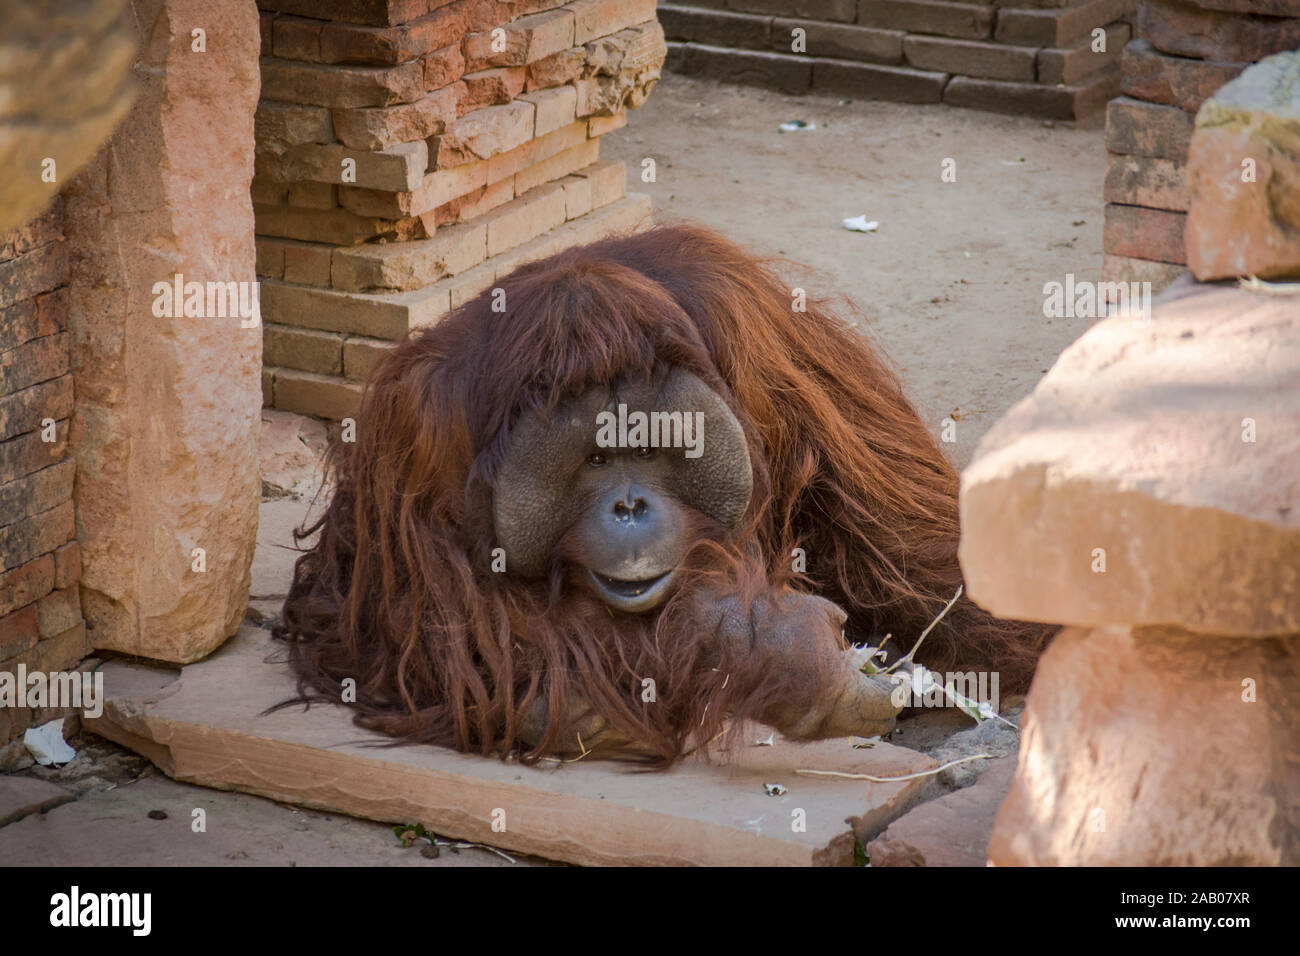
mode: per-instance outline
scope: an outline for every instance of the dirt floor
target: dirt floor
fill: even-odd
[[[799,283],[813,296],[845,295],[863,310],[873,339],[895,360],[914,399],[937,435],[943,418],[957,409],[957,443],[945,446],[958,466],[969,461],[979,437],[1003,411],[1027,394],[1062,349],[1085,330],[1082,320],[1046,320],[1042,315],[1042,286],[1071,272],[1081,279],[1100,277],[1104,152],[1101,131],[955,109],[791,96],[668,75],[625,129],[605,139],[603,157],[627,161],[631,190],[650,193],[661,216],[701,220],[760,252],[795,257],[816,271]],[[400,846],[391,826],[286,807],[260,798],[174,783],[142,760],[100,739],[80,736],[72,741],[82,752],[63,770],[25,769],[68,790],[75,800],[0,828],[0,865],[116,864],[369,865],[510,865],[486,850]],[[275,544],[299,518],[297,502],[267,502],[255,572],[253,622],[275,615],[293,554]],[[962,722],[937,713],[919,719],[894,742],[928,750]],[[861,214],[880,223],[875,234],[849,233],[840,220]],[[798,118],[817,128],[783,135],[777,124]],[[207,831],[196,834],[190,824],[196,807],[206,810]],[[939,180],[944,159],[955,159],[956,183]],[[640,182],[645,157],[655,159],[655,182]]]
[[[1042,313],[1044,284],[1072,272],[1079,279],[1100,280],[1103,182],[1107,155],[1099,121],[1084,129],[963,109],[789,95],[668,74],[622,130],[601,140],[602,158],[624,160],[629,168],[629,189],[651,195],[658,217],[698,220],[759,252],[790,257],[814,269],[814,278],[800,283],[811,296],[846,296],[861,310],[874,341],[899,366],[910,394],[937,436],[943,418],[958,408],[955,444],[944,446],[958,467],[969,462],[979,438],[1003,412],[1028,393],[1062,350],[1086,330],[1086,319],[1046,319]],[[880,224],[877,233],[849,232],[841,220],[861,215]],[[782,134],[777,126],[795,119],[817,128]],[[941,182],[945,159],[955,160],[956,182]],[[655,182],[642,182],[644,159],[653,158]]]

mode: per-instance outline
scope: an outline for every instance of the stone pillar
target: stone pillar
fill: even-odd
[[[254,274],[253,216],[248,192],[253,170],[253,117],[259,92],[259,28],[254,3],[213,3],[200,0],[134,0],[139,39],[139,98],[102,153],[68,191],[65,228],[71,269],[69,326],[76,401],[69,437],[77,467],[74,497],[84,566],[80,588],[92,646],[177,662],[200,659],[234,633],[245,612],[257,520],[261,329],[219,300],[226,294],[248,301]],[[188,285],[180,302],[167,301],[178,280]]]

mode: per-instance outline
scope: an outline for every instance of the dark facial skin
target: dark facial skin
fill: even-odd
[[[591,389],[562,403],[548,419],[529,414],[516,423],[494,497],[494,520],[499,541],[506,550],[508,572],[527,577],[544,576],[557,542],[567,533],[577,534],[585,569],[597,594],[615,610],[639,614],[659,607],[669,598],[676,571],[689,545],[690,509],[733,527],[747,508],[752,488],[752,472],[742,428],[721,398],[691,373],[673,369],[652,382],[619,383],[613,390]],[[675,412],[703,422],[697,457],[688,456],[686,447],[651,447],[648,439],[637,447],[601,446],[598,415],[606,411],[617,417],[621,404],[630,418],[634,413]]]

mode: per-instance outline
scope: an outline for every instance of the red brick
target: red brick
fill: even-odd
[[[1036,10],[999,9],[995,37],[997,41],[1027,46],[1062,48],[1073,46],[1075,42],[1090,34],[1093,29],[1110,23],[1132,13],[1133,0],[1080,0],[1070,6],[1058,9]]]
[[[610,35],[622,29],[655,19],[655,0],[575,0],[564,8],[573,12],[574,18],[574,45],[580,45],[594,39]],[[845,3],[850,0],[838,0]]]
[[[526,79],[526,69],[521,67],[498,67],[465,74],[462,79],[466,92],[459,102],[458,111],[462,115],[484,106],[505,104],[510,102],[523,91]]]
[[[264,11],[376,26],[398,25],[417,18],[443,5],[446,0],[364,0],[258,0],[258,7]]]
[[[449,127],[445,134],[436,138],[436,162],[431,149],[430,168],[439,170],[478,159],[485,159],[507,151],[533,138],[534,107],[531,103],[519,102],[485,107],[466,114]]]
[[[312,182],[295,182],[290,185],[286,198],[289,204],[300,208],[319,209],[331,209],[337,206],[336,191],[336,186],[330,183]]]
[[[527,79],[526,90],[531,91],[569,83],[578,77],[582,71],[586,60],[586,50],[582,47],[575,47],[549,56],[527,66]]]
[[[8,260],[62,239],[64,205],[61,197],[55,196],[43,212],[21,225],[5,233],[0,233],[0,261]]]
[[[331,253],[333,247],[327,244],[288,242],[284,246],[284,267],[283,278],[286,282],[324,287],[329,286]]]
[[[504,44],[494,44],[493,30],[467,36],[463,42],[468,70],[476,71],[491,67],[527,65],[584,42],[575,38],[575,15],[571,8],[562,8],[521,18],[496,27],[504,31]],[[504,47],[494,51],[493,45]]]
[[[1105,222],[1103,234],[1103,248],[1107,255],[1131,257],[1185,265],[1184,235],[1185,214],[1125,205],[1107,204],[1105,208]]]
[[[1106,148],[1113,153],[1154,157],[1185,161],[1194,125],[1194,118],[1180,108],[1144,102],[1127,97],[1118,97],[1108,102],[1106,120]]]
[[[54,586],[58,588],[70,588],[80,580],[82,568],[81,554],[79,541],[73,540],[59,548],[54,555]]]
[[[0,618],[25,605],[32,605],[51,591],[57,582],[56,555],[46,554],[33,559],[22,565],[0,575]],[[10,655],[0,651],[0,659]]]
[[[423,63],[415,61],[392,67],[322,65],[267,57],[261,61],[262,98],[292,103],[337,108],[380,107],[415,101],[425,92]]]
[[[1092,37],[1086,37],[1071,49],[1043,49],[1038,51],[1036,75],[1039,83],[1073,85],[1120,60],[1124,46],[1130,38],[1132,28],[1126,23],[1119,22],[1107,25],[1104,51],[1094,51]]]
[[[37,608],[39,631],[42,638],[55,637],[76,626],[82,620],[79,590],[76,586],[55,590],[37,602]]]
[[[992,33],[994,10],[988,5],[965,4],[919,0],[873,0],[861,4],[857,21],[859,25],[968,39],[988,38]]]
[[[15,349],[0,353],[0,394],[7,394],[67,373],[69,366],[69,346],[66,333],[59,333],[33,340]]]
[[[37,604],[33,603],[0,617],[0,660],[16,656],[34,647],[39,639],[39,621]]]
[[[342,336],[336,333],[263,323],[263,361],[266,366],[296,369],[326,375],[336,375],[342,372]]]
[[[466,86],[460,82],[454,82],[432,92],[412,103],[383,108],[339,110],[334,113],[334,127],[341,142],[352,149],[381,150],[401,143],[424,139],[443,132],[448,124],[454,121],[461,111],[460,105],[466,94]]]
[[[1240,74],[1248,64],[1213,61],[1170,56],[1158,52],[1146,40],[1138,39],[1130,42],[1125,48],[1122,61],[1122,90],[1126,95],[1142,100],[1179,107],[1194,114],[1204,101],[1222,86]]]
[[[68,276],[68,261],[64,243],[52,242],[0,263],[0,308],[6,308],[25,299],[29,299],[54,288],[66,284]]]
[[[395,65],[419,58],[428,51],[459,43],[466,32],[467,16],[471,5],[462,0],[450,4],[430,14],[397,27],[377,28],[333,22],[324,24],[320,37],[320,54],[322,62]]]
[[[282,58],[320,63],[320,38],[323,25],[321,21],[294,17],[283,16],[276,19],[272,27],[274,56]]]
[[[71,500],[75,473],[75,463],[70,460],[64,460],[0,485],[0,512],[6,525],[49,511]],[[54,540],[45,550],[53,550],[69,539]],[[43,552],[37,550],[29,553],[29,558]],[[9,555],[0,555],[7,560]]]
[[[1251,63],[1277,53],[1300,49],[1300,19],[1254,16],[1203,9],[1165,0],[1143,0],[1138,7],[1139,34],[1157,50],[1174,55],[1227,62]]]

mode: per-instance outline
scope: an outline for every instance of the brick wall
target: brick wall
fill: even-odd
[[[1300,48],[1300,0],[1138,0],[1138,36],[1125,47],[1121,63],[1123,96],[1111,101],[1107,108],[1106,141],[1110,162],[1104,190],[1106,204],[1103,277],[1104,281],[1150,281],[1157,292],[1185,271],[1184,226],[1189,199],[1186,178],[1187,154],[1196,112],[1214,92],[1254,62],[1275,53]]]
[[[30,671],[72,670],[89,652],[78,589],[81,567],[72,500],[74,464],[67,454],[67,429],[74,402],[66,327],[68,262],[62,239],[63,205],[58,199],[49,210],[25,226],[0,238],[0,672],[15,674],[20,663]],[[48,716],[25,708],[1,706],[0,711],[0,746]]]
[[[1068,120],[1083,117],[1101,108],[1118,90],[1118,59],[1129,34],[1134,0],[1014,0],[1010,2],[948,3],[931,0],[692,0],[659,6],[669,45],[669,69],[770,86],[787,92],[820,91],[864,98],[951,105]],[[1104,44],[1092,35],[1100,29]],[[793,46],[802,36],[802,50]]]
[[[357,3],[262,0],[262,90],[257,117],[257,164],[253,187],[264,334],[263,401],[278,408],[336,420],[354,411],[365,376],[380,356],[412,328],[429,324],[524,262],[619,231],[638,228],[649,219],[649,198],[625,192],[625,165],[599,159],[599,136],[625,125],[626,109],[640,105],[658,78],[666,49],[652,0],[517,0],[371,0]]]

